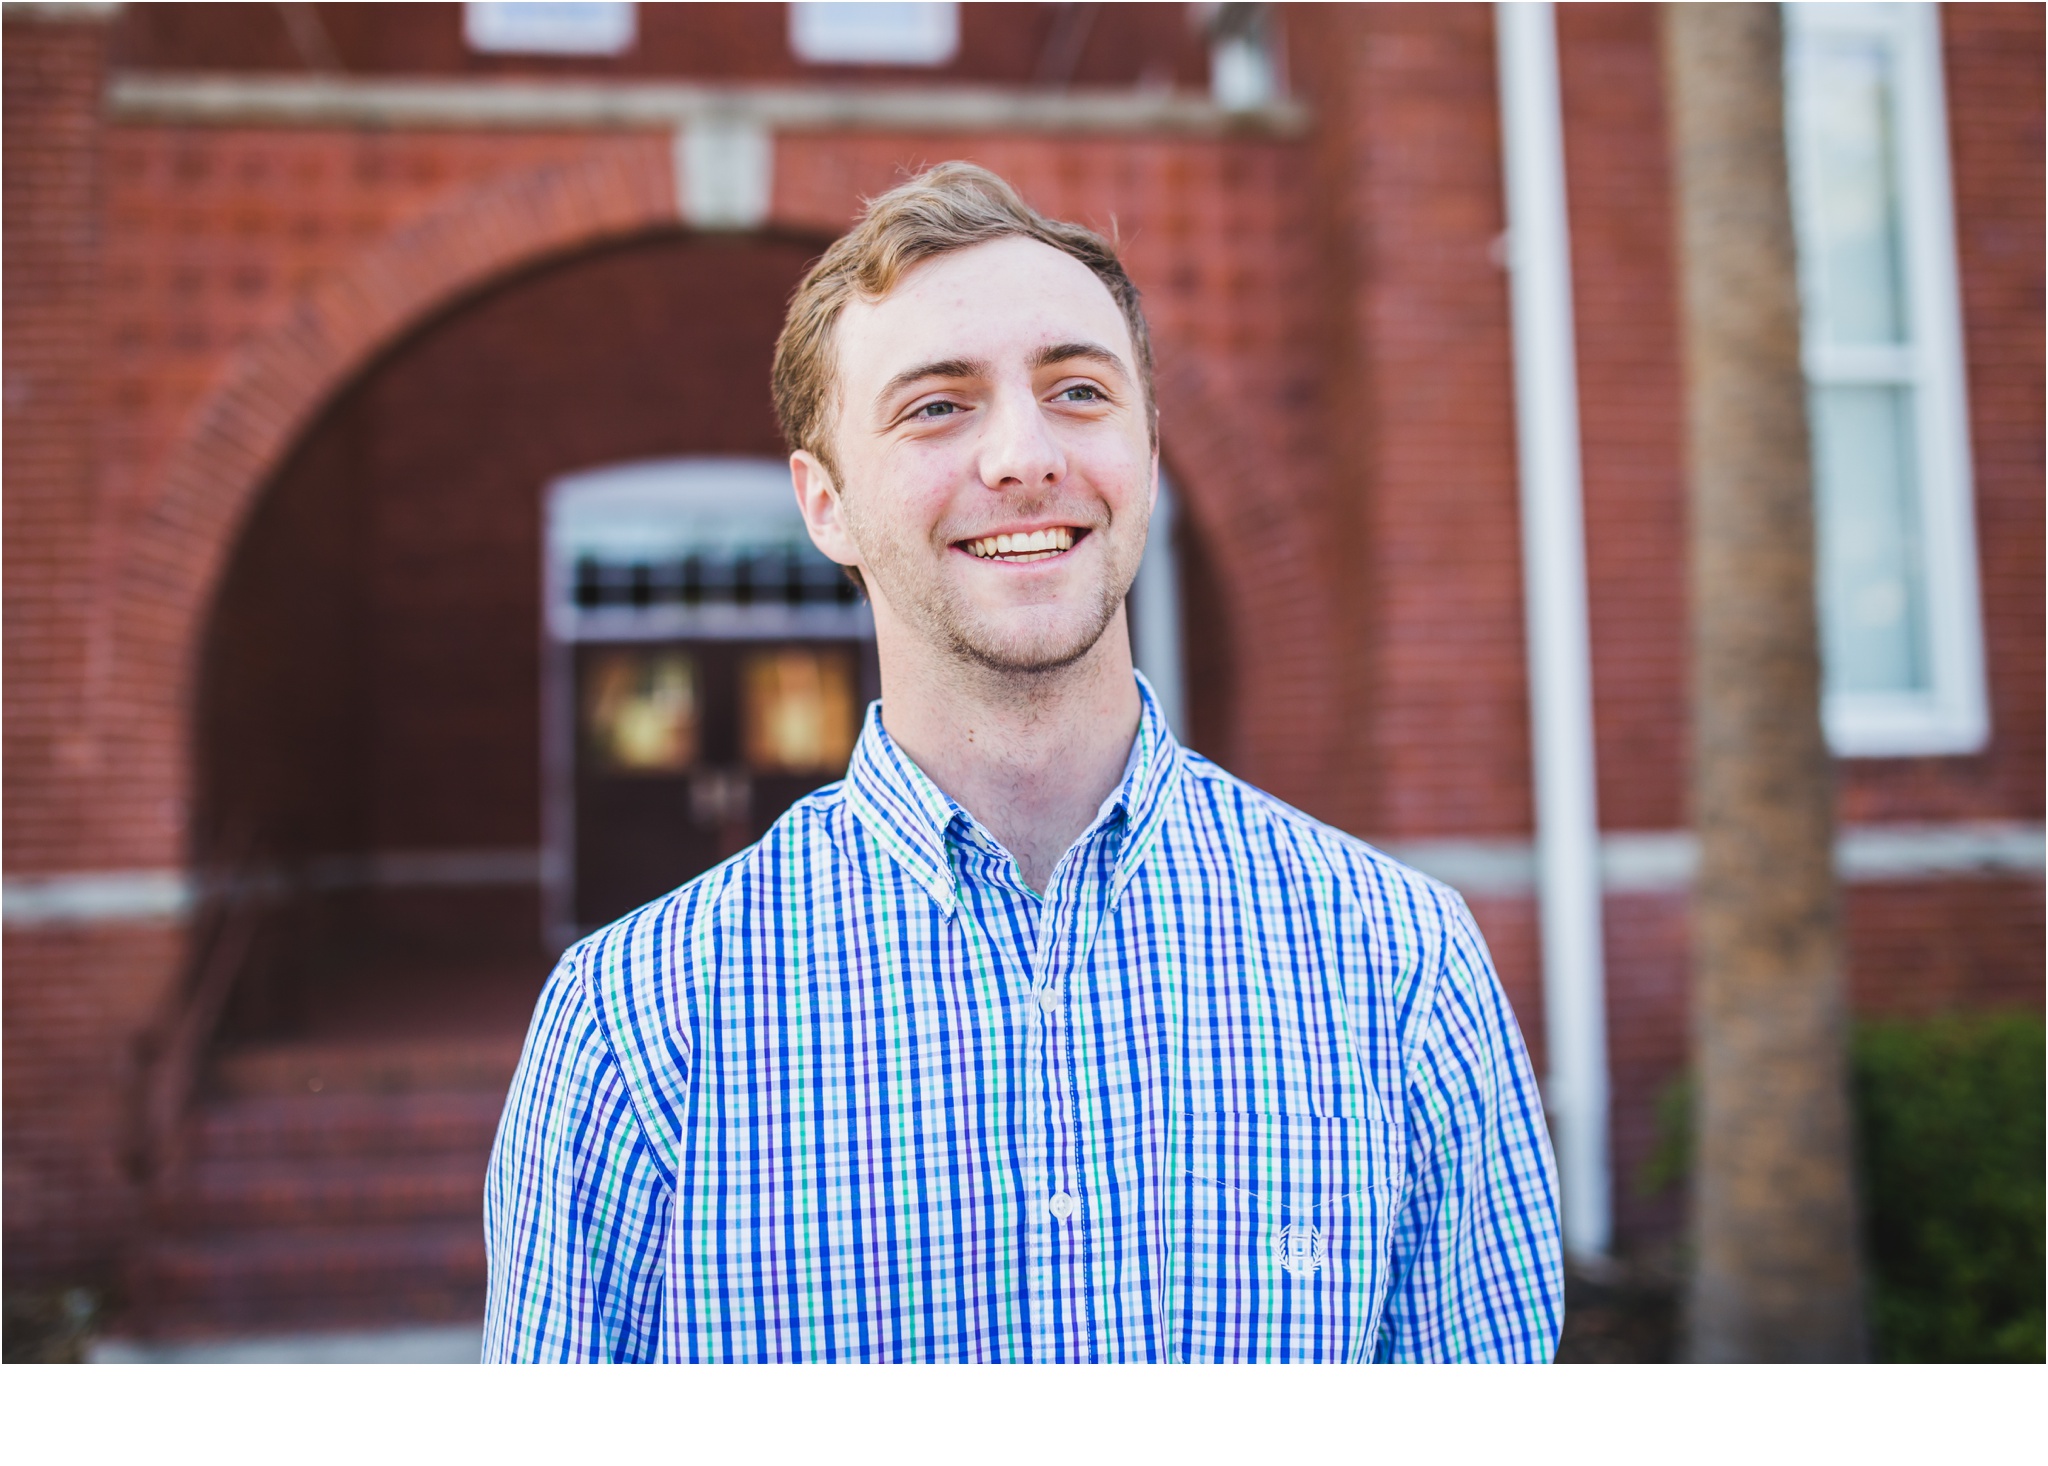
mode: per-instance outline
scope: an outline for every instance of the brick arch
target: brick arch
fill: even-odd
[[[287,318],[242,347],[171,450],[148,496],[124,525],[90,672],[90,721],[101,733],[101,767],[125,796],[103,801],[113,819],[139,819],[154,831],[164,865],[183,862],[184,802],[190,788],[190,712],[207,608],[245,518],[264,488],[320,414],[382,351],[462,296],[541,261],[680,223],[667,149],[658,146],[610,152],[577,164],[537,169],[467,192],[396,231],[348,265],[319,279],[302,295]]]
[[[1237,773],[1293,802],[1309,803],[1341,774],[1344,709],[1340,695],[1340,613],[1315,545],[1312,514],[1302,500],[1307,485],[1291,484],[1262,455],[1256,435],[1244,430],[1224,393],[1214,388],[1197,352],[1158,332],[1158,390],[1162,445],[1183,510],[1192,517],[1232,606],[1234,623],[1252,634],[1237,650],[1228,747]]]

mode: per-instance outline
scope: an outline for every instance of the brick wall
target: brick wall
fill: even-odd
[[[1685,824],[1685,719],[1687,635],[1682,387],[1679,364],[1670,187],[1654,6],[1577,4],[1559,9],[1560,59],[1580,386],[1583,475],[1601,820],[1608,829],[1671,829]]]
[[[96,447],[104,373],[99,347],[103,153],[97,103],[104,76],[104,27],[23,21],[10,12],[5,22],[4,398],[6,431],[5,550],[5,866],[10,873],[37,868],[42,852],[65,846],[77,809],[35,799],[33,791],[58,778],[80,787],[100,772],[80,691],[82,670],[105,651],[90,637],[89,607],[102,575],[106,546],[97,533]],[[126,1043],[178,959],[179,933],[160,928],[52,936],[7,933],[4,946],[6,1266],[11,1273],[75,1269],[103,1262],[125,1227],[116,1143],[128,1081]]]
[[[104,76],[104,29],[98,25],[25,23],[8,16],[5,53],[5,272],[4,405],[7,445],[5,620],[5,661],[8,690],[34,688],[34,696],[9,698],[5,732],[5,860],[10,871],[44,864],[43,851],[66,841],[70,814],[21,797],[61,770],[74,777],[93,773],[94,753],[77,692],[81,668],[104,651],[89,640],[88,610],[103,569],[95,532],[96,462],[104,361],[99,349],[103,155],[97,103]]]
[[[93,929],[9,931],[4,936],[6,1054],[4,1080],[5,1146],[5,1265],[8,1276],[105,1276],[134,1219],[135,1196],[124,1150],[137,1109],[134,1038],[157,1013],[167,980],[185,960],[185,933],[173,923],[154,923]]]
[[[320,36],[308,46],[275,11],[245,15],[221,4],[154,3],[127,8],[116,31],[116,60],[122,67],[287,73],[312,69],[317,59],[349,73],[606,78],[716,77],[778,82],[795,80],[1025,83],[1034,80],[1091,84],[1208,85],[1207,50],[1200,28],[1176,5],[1113,5],[1082,18],[1043,4],[979,3],[962,8],[959,52],[937,67],[818,67],[799,62],[790,51],[786,8],[779,4],[711,3],[642,6],[635,45],[618,57],[549,57],[474,53],[465,47],[459,4],[409,3],[398,11],[380,5],[324,4],[317,7]]]
[[[1299,7],[1288,12],[1294,67],[1318,110],[1319,184],[1332,204],[1326,237],[1346,355],[1324,404],[1329,431],[1343,446],[1331,470],[1331,489],[1343,508],[1333,525],[1350,529],[1333,570],[1350,588],[1350,632],[1364,642],[1364,676],[1350,688],[1346,711],[1357,728],[1336,809],[1339,822],[1391,836],[1515,833],[1531,828],[1506,283],[1493,248],[1504,226],[1490,13],[1484,5]]]

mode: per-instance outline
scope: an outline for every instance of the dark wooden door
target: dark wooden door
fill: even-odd
[[[575,920],[588,931],[666,893],[755,841],[800,797],[842,776],[867,703],[877,694],[878,674],[872,643],[843,640],[683,640],[662,642],[586,643],[576,648]]]

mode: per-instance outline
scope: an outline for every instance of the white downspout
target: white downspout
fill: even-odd
[[[1599,1257],[1611,1249],[1612,1213],[1601,890],[1573,313],[1555,23],[1549,3],[1500,3],[1495,6],[1506,195],[1536,818],[1545,1026],[1549,1071],[1545,1095],[1558,1151],[1566,1251],[1575,1257]]]

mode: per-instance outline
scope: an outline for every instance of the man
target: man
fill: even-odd
[[[756,846],[572,948],[545,989],[500,1129],[488,1183],[489,1359],[993,1361],[1549,1359],[1562,1315],[1553,1167],[1525,1050],[1480,938],[1456,894],[1260,793],[1177,745],[1133,666],[1122,605],[1143,551],[1159,467],[1150,346],[1136,292],[1106,241],[1034,213],[994,174],[949,163],[881,197],[796,292],[777,352],[774,384],[798,501],[816,545],[860,579],[873,605],[882,684],[844,781],[799,801]]]

